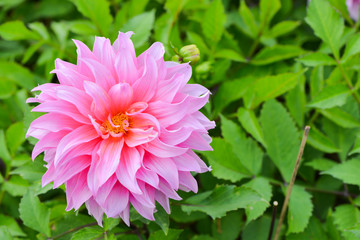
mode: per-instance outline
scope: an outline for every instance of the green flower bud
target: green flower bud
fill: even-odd
[[[190,60],[190,64],[193,65],[197,63],[200,59],[200,52],[196,45],[193,44],[185,46],[180,49],[179,54],[182,59],[182,62],[189,62]]]
[[[171,60],[171,61],[175,62],[182,63],[182,58],[178,55],[174,55]]]

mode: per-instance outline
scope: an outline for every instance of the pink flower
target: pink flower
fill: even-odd
[[[346,3],[349,13],[350,16],[353,20],[358,21],[359,17],[359,12],[360,0],[347,0]]]
[[[155,200],[170,214],[169,199],[181,200],[176,191],[180,190],[198,192],[197,182],[189,171],[201,173],[210,170],[192,150],[211,150],[208,130],[215,127],[214,122],[210,121],[199,111],[208,101],[209,91],[199,84],[187,84],[192,74],[190,65],[163,61],[164,46],[157,42],[137,58],[131,38],[132,32],[120,33],[117,40],[111,45],[110,40],[102,37],[96,37],[92,52],[82,42],[75,40],[78,57],[76,65],[57,59],[52,73],[56,73],[60,84],[49,83],[38,86],[32,90],[42,92],[34,98],[30,98],[26,101],[41,103],[32,110],[47,113],[32,122],[27,135],[39,139],[33,150],[32,159],[44,151],[47,170],[42,179],[43,186],[54,181],[54,189],[65,183],[66,188],[67,206],[66,210],[78,209],[84,202],[89,212],[101,226],[103,214],[113,218],[121,217],[125,223],[129,225],[129,203],[144,217],[154,221]]]

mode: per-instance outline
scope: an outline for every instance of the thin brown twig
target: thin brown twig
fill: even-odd
[[[278,225],[277,226],[276,233],[274,239],[274,240],[278,240],[280,232],[281,228],[289,202],[291,193],[296,177],[298,171],[305,146],[309,131],[310,127],[311,126],[306,126],[304,132],[300,147],[296,161],[296,163],[293,171],[291,180],[290,181],[282,208]]]
[[[87,224],[80,226],[70,229],[69,230],[62,233],[53,237],[50,237],[46,239],[48,240],[52,240],[57,239],[65,235],[70,233],[81,229],[86,227],[98,225],[97,224],[96,222],[92,222],[94,223]]]

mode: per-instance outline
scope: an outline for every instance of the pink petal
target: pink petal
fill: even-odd
[[[183,188],[181,189],[186,191],[188,189],[194,192],[195,193],[197,193],[198,189],[198,187],[197,183],[195,179],[191,174],[190,172],[186,171],[179,171],[180,186]]]
[[[124,112],[129,106],[132,102],[133,90],[128,83],[119,83],[113,86],[112,86],[108,93],[110,98],[112,101],[112,111],[113,115]]]
[[[189,148],[202,151],[211,151],[213,150],[209,143],[204,136],[202,135],[207,136],[207,133],[201,133],[194,131],[193,131],[188,139],[183,142],[184,143],[179,144],[180,147]],[[211,137],[210,140],[211,142]]]
[[[39,140],[34,147],[33,151],[32,152],[32,158],[34,161],[36,157],[42,152],[48,149],[52,148],[56,148],[59,142],[62,138],[68,134],[69,134],[70,131],[66,130],[64,130],[57,132],[53,133],[51,132],[46,135]]]
[[[89,69],[92,74],[94,81],[95,79],[96,84],[102,88],[106,91],[108,91],[116,82],[115,78],[113,76],[106,66],[105,66],[99,62],[93,59],[86,58],[82,58],[81,60],[85,66]]]
[[[57,88],[56,93],[57,97],[74,105],[78,109],[80,113],[86,116],[91,113],[90,112],[90,108],[92,100],[90,96],[88,96],[85,92],[74,87],[68,86],[61,86]]]
[[[98,225],[102,227],[102,220],[104,212],[100,206],[97,203],[92,196],[88,201],[85,202],[87,208],[90,215],[92,215],[96,220],[98,224]]]
[[[145,167],[141,167],[136,173],[136,178],[156,188],[158,187],[159,183],[159,179],[158,175],[154,172]]]
[[[166,195],[161,192],[157,190],[155,193],[155,199],[164,209],[168,214],[170,214],[170,210],[169,199]]]
[[[127,134],[125,138],[125,142],[128,147],[135,147],[145,143],[147,143],[151,141],[157,137],[158,135],[158,133],[151,128],[146,130],[137,128],[130,128],[127,132]]]
[[[67,201],[68,205],[66,209],[68,211],[72,209],[73,208],[76,210],[86,201],[91,197],[91,193],[87,185],[86,177],[87,175],[88,169],[87,169],[74,176],[68,181],[67,181],[65,185],[67,190],[66,193]]]
[[[126,209],[128,207],[129,197],[129,193],[127,189],[122,186],[117,182],[112,189],[109,194],[104,205],[104,209],[107,216],[115,218],[125,211],[125,214],[130,210]],[[128,221],[124,220],[129,226]]]
[[[110,111],[110,105],[111,101],[109,96],[105,90],[98,85],[94,83],[86,81],[85,83],[84,81],[84,86],[86,93],[90,95],[92,97],[94,105],[93,111],[98,119],[102,121],[106,121],[108,114]]]
[[[156,208],[150,207],[145,206],[140,203],[132,196],[130,196],[130,201],[132,205],[133,205],[137,212],[145,218],[149,220],[150,220],[154,221],[155,219],[153,215]]]
[[[198,160],[189,152],[193,152],[190,150],[188,151],[182,155],[175,157],[172,158],[173,162],[175,163],[178,170],[181,171],[190,171],[201,172],[201,168],[198,162]]]
[[[174,146],[172,146],[162,142],[157,138],[154,139],[154,140],[150,142],[145,146],[144,147],[145,150],[154,155],[161,158],[165,158],[178,156],[184,154],[188,149],[186,148],[182,148]]]
[[[130,227],[129,212],[129,204],[127,204],[127,206],[125,208],[120,214],[121,219],[123,220],[126,225]]]

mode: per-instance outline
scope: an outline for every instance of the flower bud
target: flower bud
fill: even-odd
[[[193,65],[199,61],[200,59],[200,52],[196,45],[194,44],[189,45],[185,46],[180,49],[179,54],[182,59],[182,62],[189,62],[190,60],[190,64]]]
[[[178,55],[174,55],[171,60],[171,61],[175,62],[182,63],[182,58]]]

